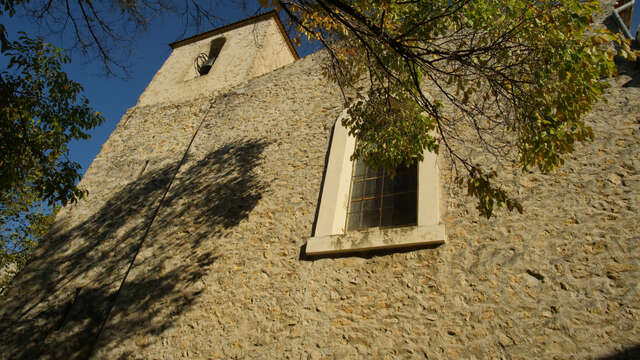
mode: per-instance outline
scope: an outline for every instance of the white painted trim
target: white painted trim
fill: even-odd
[[[352,161],[349,159],[355,148],[355,138],[349,135],[347,129],[342,126],[342,120],[343,116],[348,116],[346,109],[337,120],[334,126],[332,141],[330,145],[329,160],[327,166],[317,222],[314,236],[320,236],[342,234],[345,232],[345,224],[349,199],[350,183],[352,168]]]
[[[436,224],[427,226],[412,226],[382,229],[378,228],[372,228],[365,231],[353,231],[338,235],[330,235],[310,238],[307,243],[305,253],[308,255],[321,255],[389,249],[406,247],[432,245],[444,243],[446,239],[446,233],[444,224]]]
[[[439,212],[440,197],[439,172],[437,161],[437,154],[425,150],[423,156],[423,161],[418,164],[418,226],[428,226],[438,224],[440,219]]]
[[[418,165],[418,215],[417,226],[384,229],[374,228],[363,231],[345,232],[353,163],[350,158],[355,149],[355,138],[349,135],[347,130],[342,124],[342,118],[349,115],[345,109],[334,125],[325,178],[314,237],[307,239],[306,254],[315,255],[414,246],[443,243],[446,239],[445,225],[440,222],[439,208],[440,198],[439,170],[437,164],[437,155],[425,149],[424,160]]]

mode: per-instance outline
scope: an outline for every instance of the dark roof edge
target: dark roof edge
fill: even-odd
[[[170,43],[169,46],[173,49],[204,39],[248,25],[262,21],[272,17],[276,22],[281,33],[286,40],[286,44],[296,60],[300,58],[300,57],[287,33],[283,24],[276,10],[273,10],[266,13],[235,22],[218,28]]]

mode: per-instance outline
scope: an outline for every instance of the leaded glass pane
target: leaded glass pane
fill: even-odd
[[[357,212],[353,213],[349,213],[348,218],[348,230],[356,230],[360,229],[360,220],[361,212]]]
[[[362,224],[362,228],[373,227],[379,226],[378,225],[379,219],[379,211],[377,208],[376,210],[370,211],[364,211],[363,214]]]
[[[362,201],[352,201],[350,205],[350,210],[348,211],[352,213],[357,212],[361,212],[361,209]]]
[[[374,178],[375,179],[366,180],[365,183],[364,197],[366,198],[371,197],[377,196],[379,192],[380,182],[381,179],[377,178],[378,179]]]
[[[381,169],[372,169],[368,167],[361,161],[355,161],[351,189],[351,201],[347,221],[347,230],[353,230],[364,229],[370,227],[398,226],[415,224],[417,219],[417,168],[415,164],[410,167],[402,166],[397,169],[394,176],[387,174]]]
[[[363,200],[362,203],[363,203],[362,210],[365,211],[378,210],[379,206],[380,198],[373,198],[375,199],[371,199]]]
[[[363,198],[364,188],[365,183],[361,181],[357,181],[352,183],[352,194],[351,198],[352,200],[359,199]]]
[[[365,162],[357,161],[355,165],[353,178],[355,179],[353,180],[359,180],[364,178],[366,174],[367,170],[367,166],[363,163]]]

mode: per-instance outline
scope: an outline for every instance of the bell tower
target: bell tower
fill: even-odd
[[[140,97],[137,106],[143,106],[164,103],[180,103],[202,96],[209,96],[293,62],[299,57],[286,32],[283,25],[276,12],[274,11],[234,23],[169,44],[174,49]]]

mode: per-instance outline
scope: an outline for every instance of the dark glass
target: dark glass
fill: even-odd
[[[356,212],[358,213],[350,213],[348,216],[348,226],[347,230],[356,230],[360,229],[360,218],[361,212]]]
[[[380,183],[381,179],[377,178],[379,179],[375,179],[367,180],[365,182],[365,186],[364,197],[366,198],[371,197],[378,196],[379,191],[380,187]]]
[[[392,220],[392,225],[396,226],[403,225],[407,225],[416,223],[416,209],[417,197],[415,193],[400,194],[402,195],[393,196],[393,204],[394,210]]]
[[[356,161],[352,180],[351,199],[347,221],[347,230],[355,230],[373,227],[397,226],[415,224],[417,219],[417,166],[406,167],[402,166],[397,169],[395,177],[388,175],[381,169],[370,169],[361,161]]]
[[[363,200],[362,203],[363,203],[362,208],[363,211],[370,211],[379,209],[380,199],[381,198],[373,198],[375,199],[371,199]]]
[[[363,228],[374,227],[378,226],[379,218],[379,213],[378,209],[373,211],[367,211],[363,212],[362,226]]]
[[[358,180],[364,178],[366,174],[367,168],[363,161],[356,161],[356,163],[353,176],[354,180]]]
[[[350,207],[349,212],[361,212],[362,201],[353,201],[350,203]]]
[[[384,207],[386,208],[382,208],[381,225],[382,226],[384,227],[393,225],[393,207]]]
[[[364,190],[364,182],[360,181],[356,182],[354,182],[352,186],[352,194],[351,199],[359,199],[363,198]]]

